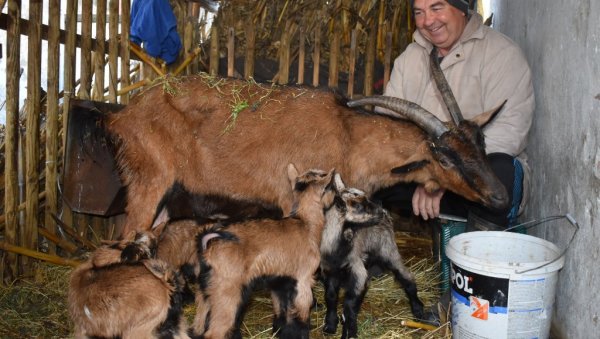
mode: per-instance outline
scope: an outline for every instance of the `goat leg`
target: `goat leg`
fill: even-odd
[[[340,281],[339,276],[340,272],[332,273],[334,272],[323,272],[323,283],[325,287],[326,314],[324,323],[323,332],[327,334],[335,334],[339,320],[337,315],[337,311],[338,297],[340,286]]]

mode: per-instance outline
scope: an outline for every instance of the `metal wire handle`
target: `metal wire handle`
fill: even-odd
[[[505,229],[504,231],[508,231],[520,227],[525,227],[525,229],[528,229],[549,221],[557,220],[565,218],[569,221],[569,223],[575,227],[575,230],[572,235],[567,245],[559,255],[554,259],[548,262],[536,267],[520,271],[515,271],[515,273],[520,274],[539,269],[555,262],[564,256],[574,239],[579,230],[579,226],[576,220],[568,213],[567,214],[561,215],[550,216],[521,223],[511,227]]]

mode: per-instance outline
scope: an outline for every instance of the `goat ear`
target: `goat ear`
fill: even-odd
[[[166,208],[163,208],[160,212],[156,217],[150,229],[156,234],[160,234],[161,231],[162,233],[162,229],[158,230],[155,229],[159,228],[162,225],[164,229],[164,224],[166,224],[170,219],[168,212]]]
[[[493,120],[506,104],[507,100],[505,100],[502,104],[495,108],[491,110],[482,113],[478,115],[473,118],[469,119],[472,123],[473,122],[482,128],[483,128],[489,123]]]
[[[166,226],[168,223],[168,221],[165,221],[157,225],[152,229],[152,234],[153,232],[154,236],[158,238],[164,230]]]
[[[337,192],[339,192],[345,189],[345,185],[339,173],[335,173],[334,178],[334,186]]]
[[[406,164],[392,169],[391,172],[395,174],[407,174],[413,171],[417,170],[426,166],[429,162],[428,160],[419,160],[421,161],[416,161],[410,162]]]
[[[293,163],[289,163],[287,167],[287,171],[288,179],[292,188],[292,191],[294,188],[296,179],[298,178],[299,174],[297,169]]]
[[[335,168],[332,168],[328,173],[326,177],[328,183],[331,182],[337,173],[335,170]]]

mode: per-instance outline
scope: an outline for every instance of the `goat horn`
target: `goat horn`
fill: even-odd
[[[430,57],[430,69],[433,78],[435,82],[436,86],[440,92],[443,100],[450,114],[455,125],[458,126],[463,119],[464,121],[461,111],[450,87],[441,69],[438,57],[438,53],[437,48],[434,47],[431,52]]]
[[[377,114],[390,116],[396,118],[406,119],[414,123],[428,133],[428,134],[438,138],[444,133],[448,131],[448,127],[444,123],[431,113],[415,103],[395,97],[383,96],[370,96],[355,100],[349,101],[346,104],[350,107],[369,105],[376,105],[394,111],[394,112],[384,111],[386,112],[376,112]]]

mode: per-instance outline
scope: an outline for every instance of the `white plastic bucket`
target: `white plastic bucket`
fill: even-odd
[[[563,267],[564,258],[557,246],[545,240],[532,236],[509,232],[480,231],[461,234],[451,238],[446,249],[446,255],[451,261],[452,330],[454,338],[548,338],[556,287],[558,271]]]

